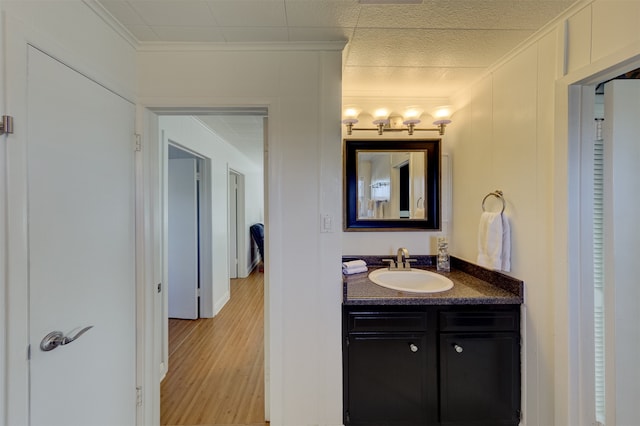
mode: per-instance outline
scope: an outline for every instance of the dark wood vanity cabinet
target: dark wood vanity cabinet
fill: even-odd
[[[436,379],[431,374],[429,366],[435,365],[434,353],[428,350],[429,343],[426,312],[402,310],[393,312],[382,310],[369,311],[365,310],[357,310],[344,313],[347,331],[344,342],[345,382],[345,425],[384,425],[389,426],[427,424],[429,393],[429,381]]]
[[[343,318],[344,400],[344,425],[377,425],[382,426],[445,425],[452,426],[481,425],[518,425],[520,415],[520,364],[519,305],[484,305],[462,306],[345,306]]]
[[[483,309],[479,307],[448,309],[439,311],[439,373],[440,425],[454,426],[479,425],[518,425],[520,418],[520,358],[519,305],[511,309]]]

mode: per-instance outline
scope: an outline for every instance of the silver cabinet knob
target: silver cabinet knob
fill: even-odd
[[[411,351],[415,353],[416,352],[420,349],[415,345],[416,344],[410,343],[409,346]]]
[[[459,345],[458,344],[454,344],[453,346],[455,350],[457,353],[461,353],[463,352],[463,348]]]

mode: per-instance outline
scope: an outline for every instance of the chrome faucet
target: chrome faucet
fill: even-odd
[[[404,248],[399,248],[397,252],[397,258],[395,261],[392,259],[381,259],[385,262],[389,262],[389,270],[411,270],[410,262],[415,262],[418,259],[410,259],[408,249]]]

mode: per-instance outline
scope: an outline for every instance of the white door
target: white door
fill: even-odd
[[[638,197],[640,149],[639,137],[640,129],[640,80],[613,80],[605,85],[604,158],[604,226],[603,230],[604,250],[604,314],[605,334],[604,338],[605,354],[605,425],[636,425],[640,416],[640,406],[637,401],[640,394],[640,371],[637,366],[638,352],[640,348],[640,334],[638,330],[638,312],[640,308],[640,289],[638,285],[637,254],[640,250],[640,234],[638,230],[638,214],[640,210],[640,197]]]
[[[238,174],[231,172],[229,174],[229,241],[230,245],[229,252],[229,278],[233,279],[238,277],[238,243],[237,218],[238,212],[237,208],[238,188]]]
[[[136,412],[135,367],[135,195],[133,138],[135,113],[134,105],[38,50],[28,47],[27,144],[29,295],[30,385],[30,424],[51,426],[134,425]],[[70,338],[89,325],[93,327],[75,341],[44,352],[40,346],[44,337],[55,330]]]
[[[198,210],[197,195],[198,197],[196,159],[192,158],[178,158],[168,160],[168,307],[168,314],[169,318],[194,319],[198,318]]]

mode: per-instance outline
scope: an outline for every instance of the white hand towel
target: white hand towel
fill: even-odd
[[[510,272],[510,258],[511,246],[510,225],[508,219],[506,215],[502,214],[502,250],[501,269],[506,272]]]
[[[414,218],[417,219],[424,219],[425,217],[425,212],[424,208],[416,208],[415,212],[414,213]]]
[[[478,235],[478,252],[477,261],[478,265],[495,270],[500,270],[502,266],[503,236],[503,222],[501,213],[489,212],[483,212],[480,219]]]
[[[342,262],[342,270],[343,274],[348,275],[357,273],[366,272],[368,269],[364,260],[353,260],[355,261]]]

